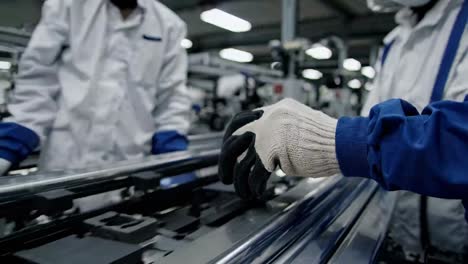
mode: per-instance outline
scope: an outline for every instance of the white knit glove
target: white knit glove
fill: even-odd
[[[279,167],[289,176],[320,177],[331,176],[340,172],[335,150],[335,135],[337,120],[332,118],[321,112],[312,109],[292,99],[285,99],[276,104],[253,111],[245,112],[236,115],[227,130],[220,158],[219,174],[222,181],[227,184],[234,183],[236,190],[243,198],[250,199],[261,196],[266,187],[266,183],[272,171]]]
[[[2,176],[6,174],[10,168],[12,164],[11,163],[10,161],[0,158],[0,176]]]

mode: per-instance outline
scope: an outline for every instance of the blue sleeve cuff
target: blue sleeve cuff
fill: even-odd
[[[176,131],[162,131],[154,134],[152,141],[152,154],[156,155],[161,154],[177,151],[183,151],[188,149],[188,140],[186,136],[180,134]]]
[[[367,156],[367,138],[369,119],[361,117],[354,118],[344,117],[339,119],[336,132],[336,150],[337,158],[339,163],[340,169],[344,176],[351,177],[361,177],[370,178],[369,166]]]
[[[9,161],[13,164],[17,164],[22,161],[39,146],[39,142],[40,140],[37,134],[33,131],[25,127],[15,123],[0,123],[0,157]]]

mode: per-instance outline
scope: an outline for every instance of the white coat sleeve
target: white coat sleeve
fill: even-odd
[[[27,48],[21,58],[19,65],[19,70],[14,91],[11,102],[8,107],[9,111],[13,116],[8,121],[17,123],[32,130],[38,135],[42,142],[48,131],[51,127],[56,115],[57,110],[56,99],[60,90],[60,86],[57,76],[57,67],[61,52],[66,42],[68,30],[66,0],[47,0],[44,4],[42,12],[42,17],[32,36]]]
[[[158,85],[157,107],[154,113],[154,117],[156,121],[157,128],[156,132],[169,131],[175,131],[182,135],[186,135],[190,124],[189,117],[191,106],[191,100],[186,86],[188,64],[187,53],[180,43],[186,37],[186,27],[181,22],[180,26],[172,28],[169,34],[169,40],[164,55],[164,63],[162,68]]]

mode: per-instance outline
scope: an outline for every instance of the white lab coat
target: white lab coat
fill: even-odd
[[[362,116],[367,116],[371,108],[378,103],[394,98],[401,98],[410,102],[420,111],[429,104],[432,91],[443,55],[456,18],[460,10],[463,0],[440,0],[433,9],[428,12],[422,21],[415,26],[416,21],[415,17],[409,9],[401,10],[396,17],[399,26],[384,39],[385,45],[395,40],[383,67],[379,64],[376,66],[378,73],[375,83],[375,89],[371,91],[362,111]],[[468,229],[463,216],[464,210],[460,201],[429,198],[428,206],[431,237],[433,244],[440,249],[461,252],[468,243]],[[420,252],[419,201],[419,195],[407,192],[401,192],[391,229],[395,240],[404,246],[405,250],[412,252]],[[444,99],[462,101],[468,92],[468,35],[465,27],[465,34],[461,41],[444,93]]]
[[[47,0],[44,4],[42,17],[21,60],[13,101],[9,106],[12,117],[9,121],[16,122],[36,132],[41,139],[41,155],[39,167],[46,170],[83,168],[122,160],[139,158],[151,154],[151,138],[154,133],[160,131],[175,130],[185,135],[189,127],[190,101],[186,88],[187,56],[180,43],[186,34],[186,25],[174,13],[157,1],[151,0],[138,0],[138,8],[127,20],[122,21],[119,10],[107,0]]]

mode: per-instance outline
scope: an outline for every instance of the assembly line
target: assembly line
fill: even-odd
[[[468,262],[468,125],[468,69],[468,0],[248,0],[179,1],[159,0],[22,0],[15,3],[0,3],[0,230],[0,263],[110,263],[464,263]]]

